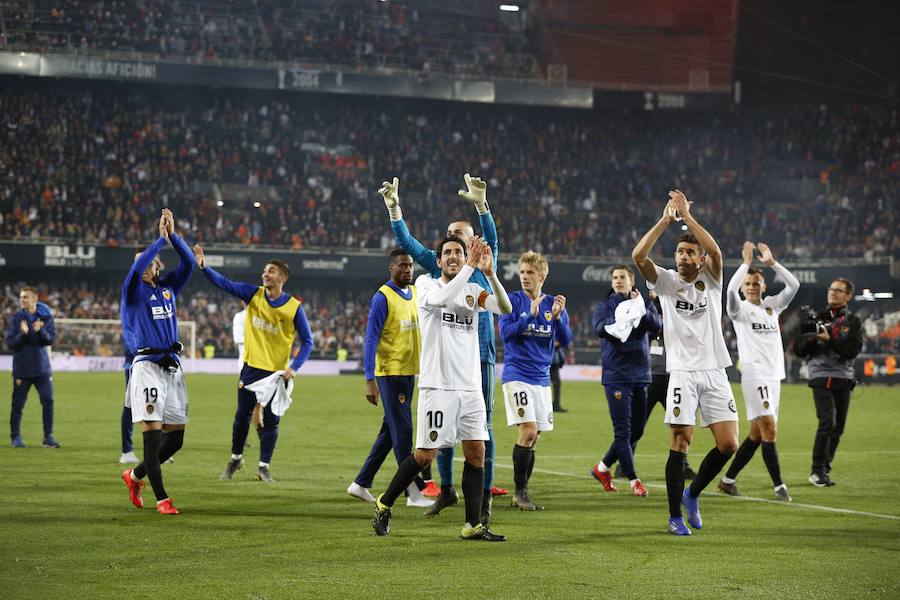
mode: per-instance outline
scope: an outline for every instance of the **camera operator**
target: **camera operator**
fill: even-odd
[[[846,422],[852,389],[855,385],[853,362],[862,348],[862,329],[860,319],[849,312],[848,305],[855,286],[848,280],[839,277],[831,283],[827,294],[828,306],[814,315],[802,330],[804,336],[795,343],[794,349],[797,356],[808,359],[808,385],[812,388],[819,424],[816,432],[812,455],[812,467],[809,481],[818,488],[834,485],[829,475],[836,450]]]

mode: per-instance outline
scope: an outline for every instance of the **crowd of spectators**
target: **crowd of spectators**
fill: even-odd
[[[112,245],[147,240],[155,235],[150,217],[164,205],[173,208],[181,231],[195,241],[294,248],[386,248],[393,244],[383,206],[376,192],[382,180],[398,175],[403,212],[414,230],[426,243],[440,238],[449,219],[475,215],[455,197],[465,171],[484,177],[501,236],[501,251],[539,250],[555,258],[577,256],[624,257],[657,217],[670,188],[685,190],[699,219],[713,232],[726,254],[736,255],[744,239],[767,241],[785,258],[897,257],[900,244],[896,199],[900,194],[900,141],[897,108],[804,106],[780,111],[740,111],[729,114],[626,114],[417,102],[392,99],[270,95],[261,93],[155,88],[131,91],[81,84],[67,86],[38,82],[4,87],[0,93],[0,239],[51,239]]]
[[[286,1],[232,0],[142,1],[103,0],[4,0],[0,49],[51,51],[56,50],[137,52],[199,61],[230,59],[340,65],[350,69],[360,67],[382,67],[411,70],[424,74],[435,72],[471,75],[535,77],[537,72],[535,35],[528,28],[506,26],[493,5],[489,13],[480,16],[476,0],[452,3],[364,0],[290,0]]]

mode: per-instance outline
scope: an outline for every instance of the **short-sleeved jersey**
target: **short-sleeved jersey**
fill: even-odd
[[[419,325],[421,333],[421,343],[419,387],[461,391],[481,391],[481,372],[478,333],[478,313],[483,310],[480,306],[481,295],[488,295],[478,284],[466,282],[461,292],[441,306],[432,306],[427,303],[430,293],[449,285],[424,273],[415,282],[418,296]]]
[[[779,316],[790,303],[799,287],[799,282],[783,267],[776,265],[775,270],[786,282],[786,288],[778,295],[764,297],[759,305],[740,299],[738,291],[748,271],[748,265],[740,265],[728,286],[727,311],[733,323],[736,335],[742,378],[774,380],[781,380],[785,378],[784,353],[779,321]]]
[[[721,276],[718,282],[704,267],[691,283],[683,281],[675,270],[663,268],[656,266],[657,280],[655,284],[648,281],[648,288],[657,291],[663,311],[663,321],[666,350],[666,371],[697,371],[729,367],[732,363],[724,340],[721,322],[722,318],[722,291]]]

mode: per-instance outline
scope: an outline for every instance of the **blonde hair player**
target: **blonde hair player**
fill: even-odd
[[[748,437],[741,443],[727,472],[718,485],[719,490],[729,495],[740,496],[736,483],[737,475],[751,459],[761,444],[764,462],[773,482],[775,499],[781,501],[792,501],[787,489],[781,477],[779,460],[776,447],[777,421],[780,398],[781,380],[785,378],[784,352],[779,321],[779,316],[787,307],[798,291],[800,284],[790,271],[775,261],[770,249],[765,243],[753,244],[747,240],[742,249],[743,261],[729,282],[726,299],[726,311],[733,324],[737,338],[742,393],[751,427]],[[757,246],[760,252],[759,260],[774,270],[777,277],[784,282],[785,287],[778,295],[762,297],[767,289],[763,271],[752,266],[753,252]],[[743,293],[744,301],[739,296],[739,289]]]
[[[550,380],[550,367],[557,342],[562,346],[568,346],[572,339],[565,296],[544,294],[542,289],[550,268],[546,258],[537,252],[529,251],[521,255],[518,265],[518,273],[522,290],[510,294],[512,312],[499,318],[500,335],[504,343],[504,367],[502,373],[503,391],[508,426],[516,426],[518,431],[512,455],[516,490],[510,505],[524,511],[543,510],[542,506],[531,499],[528,486],[535,461],[535,448],[541,433],[553,430],[553,407]]]

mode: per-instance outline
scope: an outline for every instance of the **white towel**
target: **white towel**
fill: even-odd
[[[271,408],[273,413],[277,416],[283,416],[291,404],[294,385],[293,379],[289,380],[285,387],[283,378],[284,370],[279,370],[264,378],[245,386],[245,389],[255,394],[258,403],[264,407],[271,401],[272,405]]]
[[[611,335],[615,337],[624,343],[627,340],[634,328],[638,326],[642,317],[646,314],[646,307],[642,297],[639,294],[636,298],[623,301],[616,307],[615,314],[615,323],[611,325],[606,325],[605,330]]]

